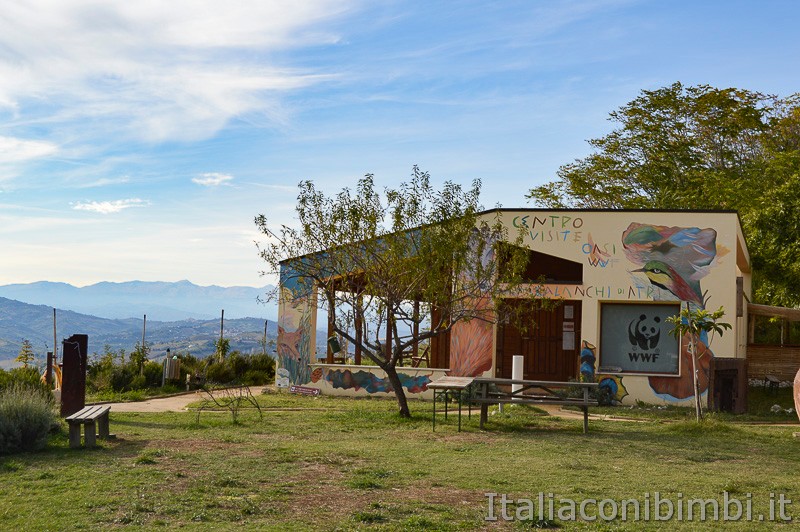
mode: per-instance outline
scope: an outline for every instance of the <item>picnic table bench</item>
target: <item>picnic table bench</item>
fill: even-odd
[[[554,405],[577,406],[583,410],[583,432],[588,433],[588,407],[593,406],[598,406],[598,400],[590,398],[590,390],[599,388],[597,383],[520,380],[501,378],[476,378],[473,382],[475,390],[471,401],[481,404],[480,426],[482,430],[488,415],[488,405],[493,404],[502,404],[506,403],[540,405]],[[579,390],[578,397],[568,395],[574,390]]]
[[[447,419],[448,407],[448,402],[451,397],[457,397],[458,401],[458,430],[460,433],[461,427],[461,409],[464,398],[468,400],[469,416],[471,419],[471,405],[469,401],[471,390],[471,386],[474,378],[468,377],[444,376],[428,384],[427,388],[433,391],[433,429],[435,432],[436,420],[436,411],[437,397],[443,399],[445,419]]]
[[[65,419],[69,425],[69,444],[71,448],[77,448],[81,446],[81,425],[84,425],[84,441],[86,447],[92,447],[96,445],[96,437],[103,439],[108,439],[112,437],[109,433],[109,414],[111,407],[108,405],[90,405],[69,416]]]

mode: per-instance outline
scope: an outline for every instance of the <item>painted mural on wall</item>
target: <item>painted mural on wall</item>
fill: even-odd
[[[596,350],[596,346],[583,339],[582,344],[582,348],[580,354],[580,364],[579,368],[581,380],[583,382],[595,382],[595,372]]]
[[[309,365],[312,361],[313,338],[314,332],[313,316],[316,309],[315,293],[304,291],[298,283],[282,270],[281,274],[281,295],[279,303],[279,316],[277,346],[278,368],[276,375],[276,385],[281,386],[287,386],[293,384],[303,384],[309,382],[311,371]]]
[[[324,380],[334,388],[343,389],[350,389],[357,391],[362,389],[369,393],[393,393],[393,388],[389,380],[378,376],[368,371],[361,370],[353,371],[349,369],[324,367],[326,368],[317,368],[311,373],[310,380],[314,383]],[[431,382],[433,373],[421,374],[414,376],[403,373],[397,373],[402,385],[410,393],[420,393],[427,390],[427,385]]]
[[[715,263],[718,253],[716,242],[717,232],[712,228],[682,227],[673,227],[636,223],[631,223],[622,236],[623,247],[628,260],[640,267],[631,272],[636,275],[643,275],[651,285],[660,288],[654,294],[653,300],[672,300],[685,301],[696,308],[704,308],[709,296],[701,288],[700,280],[708,274]],[[680,377],[649,377],[649,384],[652,390],[661,397],[668,400],[685,400],[694,397],[691,356],[688,351],[688,342],[685,338],[681,343]],[[708,390],[710,360],[713,354],[707,346],[707,339],[704,335],[700,340],[699,375],[701,394]]]
[[[449,376],[480,376],[485,372],[491,370],[493,359],[493,323],[479,319],[473,319],[456,322],[450,332]],[[489,268],[495,260],[494,253],[496,236],[490,236],[485,242],[481,261],[483,268]],[[477,300],[475,306],[476,315],[489,310],[491,305],[491,300],[488,296]],[[472,240],[473,251],[479,239],[487,237],[475,229]],[[481,286],[481,290],[485,292],[487,287]]]
[[[493,357],[493,324],[479,319],[473,319],[469,321],[462,321],[455,324],[451,330],[450,349],[450,376],[466,376],[470,377],[479,376],[485,372],[491,370]],[[487,298],[478,305],[481,308],[488,308],[491,301]]]
[[[631,223],[622,236],[623,246],[627,259],[641,267],[633,272],[643,273],[651,284],[665,290],[674,295],[677,300],[689,302],[699,307],[705,307],[705,293],[701,290],[700,279],[707,275],[716,256],[716,230],[708,228],[704,229],[660,226],[635,223]]]
[[[627,390],[623,382],[623,377],[616,375],[598,375],[597,380],[599,387],[605,391],[613,404],[620,404],[628,394]]]

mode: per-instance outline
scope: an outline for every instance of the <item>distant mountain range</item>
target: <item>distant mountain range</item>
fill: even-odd
[[[13,284],[0,286],[0,296],[31,304],[48,306],[111,319],[142,318],[145,314],[149,320],[174,321],[189,319],[203,320],[218,318],[223,308],[226,318],[246,318],[277,319],[277,306],[273,304],[262,304],[257,299],[264,296],[274,287],[268,285],[260,288],[239,286],[231,287],[209,286],[198,286],[188,281],[172,282],[149,282],[135,281],[119,283],[103,282],[79,288],[69,284],[43,281],[26,284]]]
[[[27,339],[31,341],[39,363],[43,362],[46,352],[52,350],[53,340],[53,306],[35,305],[0,297],[0,367],[9,367],[18,354],[22,340]],[[123,349],[129,353],[142,339],[143,318],[107,319],[66,310],[56,310],[57,342],[74,334],[87,334],[89,338],[89,354],[102,353],[106,344],[115,350]],[[202,357],[212,354],[220,331],[220,318],[206,320],[188,319],[176,321],[153,321],[148,317],[146,327],[146,340],[152,360],[162,358],[169,347],[172,353],[188,353]],[[230,348],[245,353],[261,352],[266,319],[247,317],[227,320],[227,309],[224,323],[224,336],[230,340]],[[274,354],[274,344],[277,334],[277,323],[273,320],[267,320],[267,352]],[[325,334],[317,332],[317,346],[325,347]]]

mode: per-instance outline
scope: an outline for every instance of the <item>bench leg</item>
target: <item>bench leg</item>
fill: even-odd
[[[584,406],[582,408],[584,416],[583,417],[583,433],[586,434],[588,433],[588,407]]]
[[[81,428],[80,424],[71,422],[69,424],[69,444],[70,448],[77,448],[81,447]]]
[[[104,440],[109,439],[110,430],[109,425],[109,416],[106,412],[106,414],[102,416],[98,419],[98,425],[97,430],[99,438]]]
[[[479,427],[482,431],[484,427],[484,423],[487,421],[488,415],[488,403],[482,403],[481,406],[480,420]]]
[[[96,446],[96,425],[94,421],[87,421],[84,425],[84,441],[86,447],[92,447]]]
[[[433,390],[433,404],[432,425],[432,431],[435,431],[436,419],[436,400],[437,394],[436,390]]]

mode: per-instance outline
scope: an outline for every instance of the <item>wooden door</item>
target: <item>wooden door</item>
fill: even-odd
[[[522,334],[516,326],[510,325],[498,327],[498,338],[497,375],[511,379],[513,355],[524,355],[524,378],[531,380],[567,381],[577,377],[580,343],[581,301],[565,301],[553,310],[537,310],[529,313],[526,333]]]

